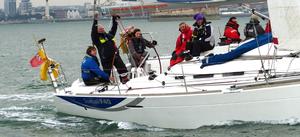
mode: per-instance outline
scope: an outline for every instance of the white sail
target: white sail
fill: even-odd
[[[300,0],[268,0],[268,5],[271,22],[272,29],[274,37],[277,37],[279,42],[279,48],[283,49],[296,50],[296,51],[300,50]]]

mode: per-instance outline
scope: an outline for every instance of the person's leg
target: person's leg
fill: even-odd
[[[124,63],[118,53],[115,57],[114,65],[116,68],[119,74],[127,73],[128,71]]]
[[[85,85],[88,86],[97,85],[101,83],[103,83],[110,82],[101,78],[95,77],[95,78],[88,80],[84,80]]]
[[[110,76],[112,68],[112,63],[113,63],[112,59],[110,60],[101,61],[102,67],[104,72],[109,76]]]
[[[195,41],[193,41],[192,46],[192,51],[191,52],[192,56],[196,57],[199,56],[200,56],[201,49],[202,43],[201,41],[197,40]]]
[[[120,76],[121,83],[125,84],[125,83],[129,81],[128,76],[128,71],[124,63],[118,53],[115,57],[114,65],[116,68]]]
[[[209,44],[211,43],[206,42],[203,42],[201,45],[201,52],[203,52],[211,50],[215,47]]]

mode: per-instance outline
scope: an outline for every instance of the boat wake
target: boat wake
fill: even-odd
[[[232,121],[229,121],[219,122],[213,125],[206,126],[202,126],[205,127],[232,127],[246,125],[287,125],[292,126],[299,125],[300,123],[300,119],[298,119],[293,117],[288,119],[278,121],[274,120],[275,121],[257,121],[253,122],[241,121],[236,120]],[[202,127],[198,127],[201,128],[202,128]]]
[[[164,131],[164,129],[162,128],[151,127],[144,125],[140,125],[135,123],[127,122],[121,122],[111,121],[99,120],[101,121],[97,121],[101,124],[105,124],[110,125],[114,124],[118,126],[118,129],[129,130],[138,130],[153,131]]]

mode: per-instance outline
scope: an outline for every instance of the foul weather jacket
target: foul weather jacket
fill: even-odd
[[[258,37],[256,36],[261,35],[265,33],[265,31],[259,23],[261,23],[257,20],[255,20],[251,19],[249,23],[247,23],[245,28],[244,30],[244,34],[246,38],[246,40],[248,39]]]
[[[192,45],[193,46],[189,47],[193,56],[200,56],[200,53],[203,52],[213,49],[215,45],[215,41],[213,33],[213,29],[209,22],[207,22],[200,26],[196,23],[194,23],[194,29],[192,37]]]
[[[241,41],[240,36],[240,34],[238,30],[239,26],[237,23],[229,21],[226,25],[224,33],[224,35],[226,38],[225,43],[228,44],[234,43],[237,42],[237,43]]]
[[[101,62],[109,60],[114,57],[115,52],[118,52],[115,43],[114,38],[117,31],[117,27],[118,23],[117,23],[115,18],[113,18],[112,22],[112,26],[111,30],[107,33],[98,33],[97,28],[98,30],[97,24],[98,26],[98,21],[96,20],[94,20],[92,28],[91,37],[94,45],[96,45],[101,61]]]
[[[99,63],[97,57],[93,57],[88,55],[86,55],[83,60],[81,65],[82,77],[83,80],[86,81],[94,79],[96,77],[101,78],[105,80],[109,81],[109,79],[108,75],[99,68]]]
[[[151,48],[155,47],[154,46],[151,42],[147,40],[142,37],[143,38],[136,38],[136,37],[129,40],[128,48],[129,46],[130,53],[131,55],[130,60],[133,65],[133,66],[138,67],[143,59],[146,55],[148,52],[145,51],[146,47]]]
[[[182,62],[184,59],[183,53],[186,49],[186,47],[187,43],[191,41],[192,37],[193,29],[192,31],[191,27],[187,26],[186,27],[181,33],[178,37],[176,41],[176,46],[175,51],[174,51],[172,56],[173,56],[170,61],[170,67],[171,67],[177,64],[178,63]]]

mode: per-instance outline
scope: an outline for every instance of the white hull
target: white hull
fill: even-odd
[[[197,61],[187,62],[174,66],[166,75],[162,74],[156,77],[155,80],[149,80],[147,76],[132,79],[125,85],[115,86],[111,84],[105,92],[97,92],[102,86],[84,86],[82,82],[75,81],[70,88],[64,89],[71,92],[60,91],[56,93],[56,97],[55,101],[58,111],[68,114],[107,120],[135,122],[136,123],[165,128],[188,129],[192,129],[207,125],[212,125],[236,120],[269,122],[287,120],[291,118],[295,118],[300,119],[300,109],[297,109],[300,104],[300,64],[300,58],[283,57],[288,52],[282,52],[277,55],[282,57],[276,60],[276,67],[273,60],[267,60],[263,61],[265,70],[271,71],[276,70],[276,75],[281,77],[269,78],[267,83],[262,72],[261,59],[246,60],[240,59],[232,61],[219,65],[210,66],[200,69],[201,64]],[[247,58],[255,55],[255,50],[243,55]],[[260,52],[264,53],[263,47]],[[283,76],[286,74],[290,74],[290,76]],[[265,49],[270,49],[267,45]],[[181,78],[184,74],[185,79]]]
[[[47,68],[56,92],[55,103],[58,111],[69,114],[100,119],[104,119],[118,121],[125,121],[165,128],[188,129],[192,129],[207,125],[212,125],[237,120],[243,121],[268,122],[281,122],[290,119],[300,119],[300,81],[300,67],[299,36],[299,23],[293,19],[299,19],[299,13],[300,2],[295,0],[291,0],[291,2],[284,2],[281,0],[268,1],[271,18],[273,36],[279,36],[279,48],[270,43],[266,45],[260,46],[267,43],[273,38],[271,34],[265,34],[257,37],[257,39],[250,39],[233,46],[215,48],[213,53],[218,53],[227,52],[239,45],[234,51],[224,55],[218,55],[206,58],[196,59],[178,64],[165,73],[150,76],[141,69],[133,70],[134,76],[126,85],[117,83],[107,85],[85,86],[81,81],[75,81],[70,88],[58,89],[57,82],[52,72],[53,68]],[[147,70],[155,69],[158,73],[162,69],[155,60],[149,61],[150,65],[146,64]],[[168,59],[165,59],[162,63],[165,69],[168,64]],[[288,49],[294,51],[282,51],[278,49]],[[278,12],[283,14],[274,14]]]
[[[186,93],[175,95],[169,94],[153,96],[149,95],[133,96],[120,96],[127,98],[118,106],[123,105],[137,98],[145,99],[137,105],[141,107],[130,107],[126,110],[114,111],[104,111],[95,109],[91,109],[72,104],[56,96],[56,106],[59,112],[75,115],[100,119],[106,119],[110,120],[134,122],[157,127],[183,129],[193,129],[205,125],[212,125],[235,120],[250,121],[260,121],[265,122],[286,120],[290,118],[295,118],[300,119],[300,109],[296,109],[300,106],[300,84],[293,85],[289,85],[269,88],[269,87],[250,90],[244,90],[229,92],[219,91],[208,93],[200,93],[202,92],[187,94]]]

